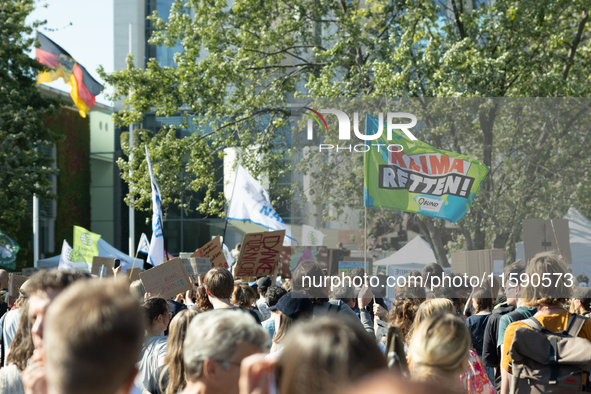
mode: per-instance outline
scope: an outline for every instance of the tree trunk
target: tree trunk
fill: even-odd
[[[446,252],[441,241],[441,237],[434,224],[431,218],[424,218],[423,220],[426,227],[430,236],[431,240],[430,244],[432,248],[438,263],[443,267],[450,267],[449,263],[447,259]]]

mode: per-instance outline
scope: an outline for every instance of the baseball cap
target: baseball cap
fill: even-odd
[[[268,277],[261,277],[257,282],[259,288],[262,289],[266,289],[272,285],[271,279]]]
[[[280,298],[276,305],[275,305],[267,309],[273,311],[278,310],[289,317],[295,319],[299,316],[301,312],[306,312],[313,313],[314,307],[310,299],[302,292],[295,291],[287,293]]]

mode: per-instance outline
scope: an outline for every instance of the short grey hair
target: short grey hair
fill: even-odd
[[[202,377],[203,373],[203,365],[206,359],[228,360],[234,356],[238,343],[245,342],[257,346],[261,352],[267,352],[270,340],[267,331],[262,328],[248,312],[237,309],[218,309],[197,315],[190,323],[184,343],[183,355],[187,380],[194,381]]]

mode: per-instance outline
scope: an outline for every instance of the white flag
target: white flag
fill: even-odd
[[[62,245],[62,249],[59,262],[58,269],[61,270],[69,269],[73,269],[75,268],[74,263],[71,259],[71,253],[73,249],[69,245],[66,240],[64,240]]]
[[[229,267],[231,268],[235,261],[235,260],[232,256],[228,248],[224,242],[222,245],[223,252],[224,254]]]
[[[145,233],[143,233],[141,234],[140,243],[139,241],[137,252],[141,252],[147,254],[149,254],[150,244]]]
[[[230,220],[247,221],[263,226],[271,230],[286,230],[286,239],[289,238],[295,241],[292,236],[290,229],[272,207],[268,194],[256,180],[240,165],[238,165],[227,218]]]
[[[325,234],[318,230],[314,229],[314,227],[307,225],[302,225],[302,236],[301,245],[308,246],[319,246],[323,245],[323,241]]]
[[[161,197],[160,191],[154,177],[147,146],[145,146],[146,156],[149,171],[151,179],[152,199],[153,212],[152,219],[152,234],[148,256],[148,262],[154,266],[158,266],[164,262],[164,245],[162,225],[162,220]]]

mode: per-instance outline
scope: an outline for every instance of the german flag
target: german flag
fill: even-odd
[[[62,77],[67,84],[71,86],[71,96],[78,109],[81,116],[84,117],[95,104],[95,97],[103,91],[104,87],[93,78],[82,65],[78,64],[65,50],[41,33],[37,32],[37,39],[40,43],[40,47],[36,48],[36,57],[38,62],[52,69],[41,73],[37,76],[37,83],[50,82]]]

